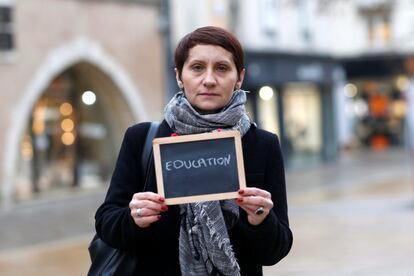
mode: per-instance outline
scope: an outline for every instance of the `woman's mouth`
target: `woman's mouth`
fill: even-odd
[[[198,95],[203,96],[218,96],[219,94],[211,92],[201,92],[203,93],[199,93]]]

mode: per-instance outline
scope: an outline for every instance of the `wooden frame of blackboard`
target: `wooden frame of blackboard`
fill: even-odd
[[[153,140],[153,148],[157,185],[158,193],[165,198],[165,204],[170,205],[188,203],[202,201],[219,200],[237,198],[238,196],[238,190],[246,187],[241,139],[239,131],[225,131],[223,132],[217,132],[197,134],[169,137],[157,138]],[[189,143],[199,141],[223,139],[224,138],[233,138],[234,140],[235,152],[237,165],[238,189],[236,190],[231,192],[213,193],[206,194],[174,197],[165,197],[164,182],[160,146],[162,145],[180,143]]]

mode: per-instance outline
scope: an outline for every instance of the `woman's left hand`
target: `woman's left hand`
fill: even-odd
[[[236,200],[237,204],[244,210],[247,212],[248,218],[249,223],[253,225],[258,225],[262,223],[269,213],[272,208],[273,208],[273,204],[270,193],[264,190],[257,188],[253,187],[244,188],[239,190],[239,196]]]

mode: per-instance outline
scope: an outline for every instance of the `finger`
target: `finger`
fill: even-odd
[[[134,218],[135,223],[140,227],[143,228],[150,226],[153,223],[159,220],[162,217],[159,215],[152,215],[154,216],[149,216]]]
[[[129,204],[129,208],[132,209],[137,208],[138,204],[139,201],[133,198],[130,202]]]
[[[253,215],[254,211],[250,208],[246,206],[242,205],[239,204],[239,207],[243,209],[248,215]]]
[[[255,211],[257,207],[255,209],[253,206],[249,205],[238,204],[240,208],[242,208],[245,212],[246,210],[246,213],[250,215],[254,214],[254,210]]]
[[[270,209],[268,209],[262,206],[250,205],[245,205],[239,204],[240,207],[244,210],[245,210],[248,215],[260,215],[258,216],[265,214],[266,217],[269,212],[270,214]],[[260,209],[261,209],[261,211],[257,211]]]
[[[168,207],[158,202],[156,202],[149,200],[137,200],[133,199],[130,203],[129,205],[130,209],[145,208],[150,209],[154,211],[160,212],[161,211],[167,211],[168,209]]]
[[[135,218],[139,218],[146,217],[155,216],[160,214],[160,211],[155,210],[146,208],[133,208],[135,209],[131,209],[131,216]]]
[[[241,203],[240,205],[239,203],[239,206],[249,213],[254,213],[254,211],[259,207],[256,205],[250,205]]]
[[[268,191],[254,187],[247,187],[239,190],[239,194],[242,196],[261,196],[265,198],[271,198],[271,194]]]
[[[140,200],[150,200],[156,202],[164,203],[165,202],[165,198],[162,197],[158,194],[151,192],[139,192],[141,193],[136,193],[133,195],[133,199]]]
[[[270,198],[266,198],[259,196],[243,196],[236,199],[237,203],[244,205],[249,205],[254,206],[255,209],[261,206],[267,209],[269,209],[273,208],[273,203],[271,199]]]
[[[140,201],[144,201],[148,202],[149,201],[163,205],[165,204],[165,198],[162,197],[157,194],[150,192],[141,192],[143,193],[138,193],[134,194],[132,199],[129,204],[130,209],[137,208],[143,208],[146,203]],[[151,204],[150,208],[154,208],[154,205]],[[159,209],[156,206],[155,209]]]

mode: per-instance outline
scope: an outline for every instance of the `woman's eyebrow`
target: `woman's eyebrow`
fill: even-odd
[[[187,63],[208,63],[203,59],[191,59],[191,58],[190,56],[187,60]],[[213,62],[215,63],[220,63],[231,64],[231,61],[224,59],[223,60],[219,60]]]
[[[216,63],[222,64],[231,65],[231,62],[227,60],[221,60],[216,62]]]
[[[196,63],[200,63],[204,64],[207,63],[203,60],[197,59],[193,59],[189,58],[186,63],[188,64],[192,63],[190,64]]]

